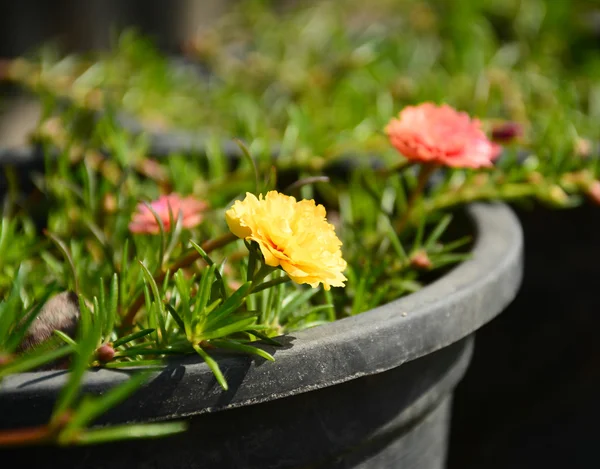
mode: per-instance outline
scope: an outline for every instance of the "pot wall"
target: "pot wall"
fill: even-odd
[[[514,298],[521,282],[522,233],[514,214],[503,204],[479,204],[468,207],[469,223],[465,229],[476,234],[471,258],[419,291],[366,312],[279,338],[284,347],[263,346],[277,358],[273,364],[254,357],[225,354],[214,354],[231,387],[225,392],[218,386],[210,369],[198,357],[174,358],[161,370],[153,373],[148,383],[117,408],[101,418],[107,423],[192,419],[189,432],[158,441],[141,441],[86,448],[40,448],[9,451],[30,467],[51,461],[71,467],[191,467],[306,468],[386,468],[441,469],[446,455],[449,408],[452,391],[466,368],[470,354],[470,335],[502,311]],[[0,427],[13,428],[45,423],[55,401],[68,376],[64,371],[13,374],[0,381]],[[100,394],[130,378],[127,372],[102,369],[85,374],[83,391]],[[148,456],[144,464],[133,464],[138,458]]]
[[[465,371],[471,356],[472,338],[467,338],[438,351],[385,372],[353,380],[346,383],[267,402],[189,418],[190,427],[187,432],[168,438],[63,450],[55,448],[17,449],[6,452],[6,456],[14,456],[26,467],[39,466],[50,460],[58,467],[89,468],[174,468],[191,467],[223,469],[278,469],[307,468],[338,469],[346,468],[377,469],[388,468],[443,469],[446,455],[452,390]]]

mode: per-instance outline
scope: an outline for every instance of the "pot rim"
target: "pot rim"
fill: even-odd
[[[322,388],[391,369],[447,346],[471,334],[502,311],[516,296],[522,277],[523,235],[519,221],[511,209],[503,203],[477,203],[466,207],[476,234],[471,257],[440,278],[419,291],[355,316],[280,337],[284,347],[263,347],[275,356],[275,362],[267,362],[261,358],[220,353],[214,355],[229,383],[228,392],[221,389],[208,366],[198,357],[184,357],[169,361],[162,369],[151,372],[151,377],[143,390],[169,389],[145,420],[159,420],[208,412],[258,403]],[[0,382],[0,402],[6,403],[43,398],[54,399],[67,379],[68,371],[42,371],[9,375]],[[127,380],[131,371],[100,369],[87,371],[82,387],[85,392],[100,393]]]

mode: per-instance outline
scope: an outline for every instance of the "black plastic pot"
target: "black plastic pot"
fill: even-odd
[[[18,448],[2,451],[4,457],[16,457],[20,466],[31,467],[51,461],[58,467],[150,467],[171,468],[191,467],[214,468],[401,468],[438,469],[445,466],[452,392],[468,366],[474,332],[504,309],[515,296],[521,282],[522,236],[520,225],[510,209],[500,204],[470,206],[468,211],[476,236],[472,257],[421,291],[356,316],[283,337],[284,349],[267,348],[277,360],[270,364],[254,358],[226,354],[216,357],[230,384],[229,392],[221,390],[207,366],[196,359],[175,360],[154,375],[148,384],[123,404],[106,414],[99,424],[180,419],[190,420],[188,432],[164,439],[117,443],[83,448]],[[6,429],[44,423],[66,378],[66,372],[38,372],[9,376],[0,383],[0,426]],[[106,370],[88,372],[84,389],[98,394],[128,379],[128,373]]]

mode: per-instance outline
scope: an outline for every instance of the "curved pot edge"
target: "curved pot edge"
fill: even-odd
[[[464,262],[443,277],[417,292],[356,316],[283,337],[292,347],[280,349],[264,346],[277,357],[275,363],[266,363],[261,359],[228,355],[218,356],[219,363],[230,384],[229,391],[222,391],[207,365],[195,358],[178,359],[168,363],[163,370],[154,373],[151,382],[167,381],[181,393],[192,395],[194,408],[186,413],[200,413],[255,403],[317,389],[390,369],[451,344],[470,334],[495,316],[515,297],[521,282],[523,238],[519,222],[511,210],[503,204],[476,204],[468,207],[478,234],[471,259]],[[0,396],[3,400],[25,395],[36,396],[59,392],[66,379],[66,372],[47,371],[25,373],[9,376],[0,383]],[[88,372],[83,388],[93,392],[101,392],[129,378],[127,372],[103,369]],[[178,413],[180,406],[176,399],[165,399],[157,417]]]

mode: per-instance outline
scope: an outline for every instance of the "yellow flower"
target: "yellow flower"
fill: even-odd
[[[238,237],[258,243],[267,265],[274,267],[281,266],[295,283],[306,283],[315,288],[321,283],[328,291],[331,286],[344,286],[345,277],[342,273],[347,265],[342,256],[340,247],[342,244],[336,235],[333,225],[327,222],[325,208],[321,205],[316,205],[314,200],[304,200],[297,202],[295,198],[271,190],[264,198],[262,194],[258,198],[248,192],[244,201],[237,201],[226,213],[226,220],[231,231]]]

